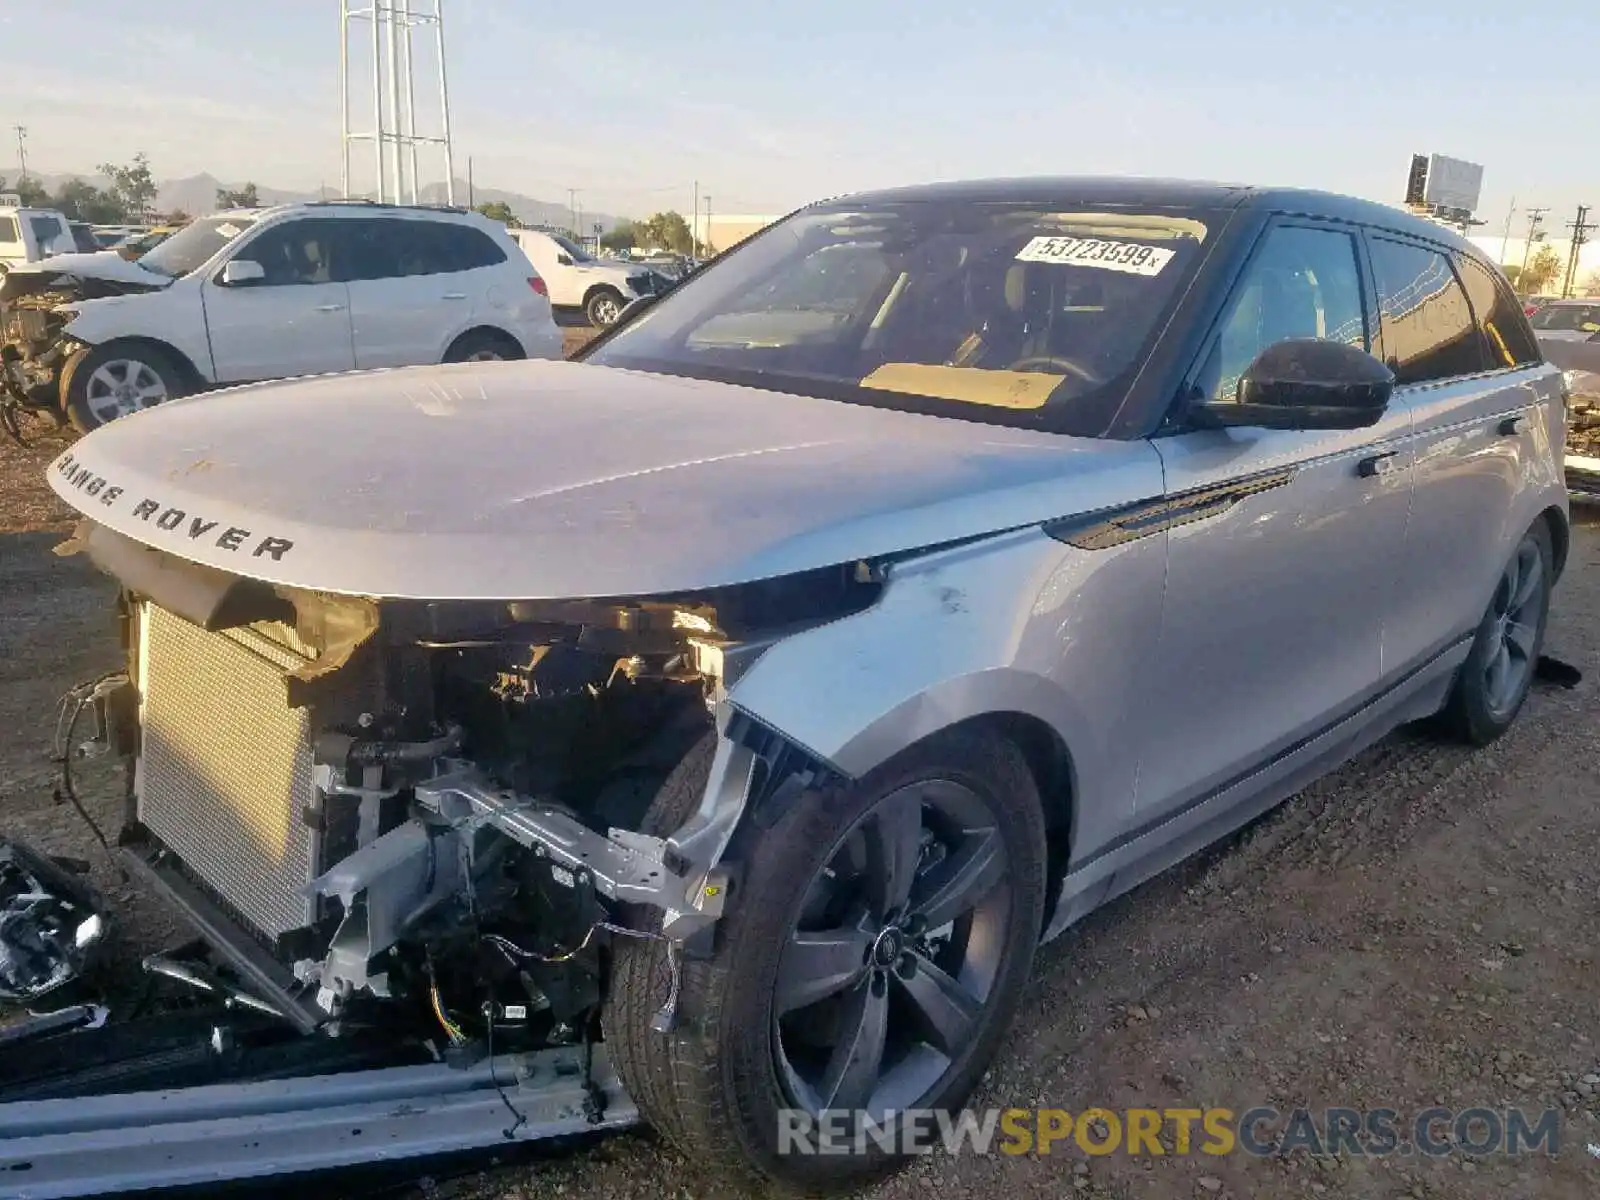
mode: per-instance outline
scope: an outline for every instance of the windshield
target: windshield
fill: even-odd
[[[159,274],[172,278],[180,277],[202,266],[226,245],[255,224],[254,219],[233,216],[209,218],[195,221],[163,241],[137,260],[140,266]]]
[[[1551,304],[1539,310],[1528,319],[1536,330],[1561,331],[1575,331],[1600,334],[1600,302],[1592,304]]]
[[[1041,210],[1035,206],[925,201],[896,202],[868,209],[836,207],[803,211],[755,238],[689,281],[584,357],[588,362],[753,385],[765,389],[1070,433],[1099,434],[1108,426],[1159,327],[1197,261],[1208,226],[1194,214]]]
[[[576,262],[584,262],[593,261],[592,256],[569,239],[559,235],[550,234],[551,239],[555,243]]]

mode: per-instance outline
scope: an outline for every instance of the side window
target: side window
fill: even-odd
[[[16,218],[8,216],[0,216],[0,243],[16,243],[21,240],[19,227]]]
[[[33,238],[42,254],[49,254],[70,249],[69,245],[57,244],[68,241],[66,228],[57,218],[49,216],[34,216],[29,219]]]
[[[1475,373],[1485,369],[1484,354],[1467,300],[1446,256],[1437,250],[1373,237],[1370,247],[1384,325],[1384,343],[1389,365],[1400,385],[1426,383]]]
[[[1461,275],[1481,333],[1489,363],[1495,369],[1516,367],[1540,362],[1542,356],[1521,305],[1512,293],[1508,284],[1475,259],[1461,256]]]
[[[405,222],[380,219],[346,219],[337,222],[341,252],[337,257],[341,279],[348,282],[376,280],[399,277],[408,273],[402,260],[406,241],[400,228]]]
[[[335,282],[339,279],[334,270],[332,240],[338,220],[296,219],[272,226],[241,248],[235,258],[261,263],[265,273],[264,286],[286,286]]]
[[[1235,398],[1239,379],[1263,349],[1288,338],[1316,338],[1343,342],[1366,349],[1369,345],[1355,241],[1350,234],[1337,230],[1283,225],[1270,230],[1236,288],[1222,322],[1221,330],[1199,381],[1205,395],[1212,401],[1226,402]]]
[[[358,228],[356,258],[350,265],[351,279],[371,279],[453,273],[506,262],[506,256],[492,239],[478,230],[437,220],[418,220],[404,217],[344,222]]]
[[[434,254],[438,271],[445,272],[465,271],[497,265],[506,261],[506,256],[490,237],[479,230],[468,226],[442,222],[431,222],[434,245]]]

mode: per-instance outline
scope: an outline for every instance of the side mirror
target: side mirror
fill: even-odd
[[[559,265],[566,266],[570,266],[574,265],[573,260],[569,255],[563,252],[557,254],[557,261]]]
[[[1294,339],[1281,340],[1262,351],[1238,381],[1236,402],[1208,402],[1191,409],[1191,422],[1205,428],[1251,427],[1300,430],[1365,428],[1376,423],[1384,412],[1393,392],[1395,377],[1388,367],[1357,346],[1319,339]]]
[[[233,259],[225,264],[220,275],[219,283],[225,286],[239,286],[264,281],[266,272],[261,263],[246,259]]]

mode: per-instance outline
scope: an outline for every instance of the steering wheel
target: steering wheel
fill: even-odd
[[[1088,383],[1095,384],[1102,382],[1100,377],[1075,361],[1050,355],[1033,355],[1013,362],[1008,369],[1012,371],[1025,371],[1031,369],[1053,367],[1064,371]]]

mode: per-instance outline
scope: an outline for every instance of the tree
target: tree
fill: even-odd
[[[28,208],[45,207],[49,206],[49,195],[45,188],[36,180],[28,176],[21,176],[13,187],[7,189],[4,179],[0,177],[0,192],[11,191],[19,197],[22,207]]]
[[[1552,246],[1543,245],[1535,253],[1519,276],[1518,284],[1524,293],[1530,295],[1539,293],[1559,276],[1563,269],[1562,257]]]
[[[1600,269],[1596,269],[1586,278],[1582,288],[1586,297],[1600,297]]]
[[[637,243],[637,229],[631,221],[622,220],[613,229],[601,235],[599,243],[602,248],[613,251],[632,250]]]
[[[51,202],[53,206],[71,219],[97,224],[112,224],[122,220],[122,208],[116,197],[110,193],[78,178],[69,178],[61,184]]]
[[[1518,282],[1521,270],[1520,265],[1514,264],[1502,265],[1502,270],[1508,281],[1516,289]]]
[[[694,238],[684,217],[675,211],[654,214],[636,227],[636,244],[647,247],[664,249],[681,254],[690,254],[694,246]]]
[[[489,201],[476,206],[474,210],[490,219],[495,220],[514,227],[519,223],[518,219],[507,203],[500,201]]]
[[[243,208],[255,208],[260,206],[256,185],[252,182],[246,182],[242,187],[236,190],[221,188],[216,189],[216,208],[220,210]]]
[[[188,212],[180,208],[169,211],[165,218],[166,223],[170,225],[182,225],[191,222],[193,218]]]
[[[101,164],[97,169],[109,179],[111,192],[121,207],[123,217],[143,221],[157,192],[146,154],[141,151],[135,155],[131,163],[121,166],[109,163]]]

